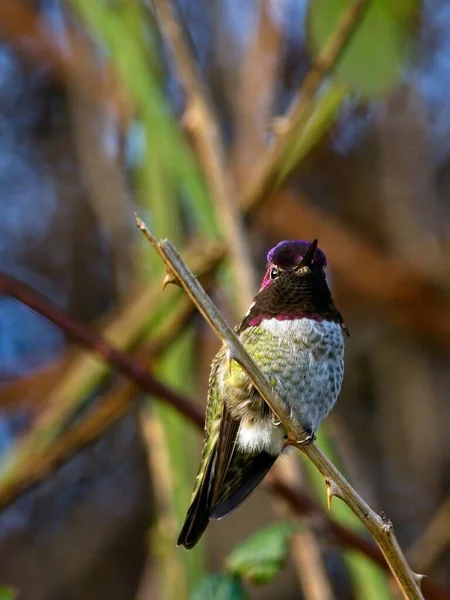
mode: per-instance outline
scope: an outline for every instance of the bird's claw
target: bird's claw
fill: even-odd
[[[315,434],[311,431],[305,430],[305,433],[307,433],[306,437],[300,440],[297,440],[297,444],[300,445],[309,445],[313,443],[317,439]]]

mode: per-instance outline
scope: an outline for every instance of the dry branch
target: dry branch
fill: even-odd
[[[6,294],[18,300],[50,321],[64,331],[68,338],[84,347],[94,351],[105,360],[113,364],[117,370],[133,379],[147,392],[154,395],[166,398],[183,414],[192,420],[198,420],[198,409],[180,395],[156,379],[148,372],[147,365],[111,346],[105,339],[84,327],[47,299],[27,285],[5,274],[0,273],[0,294]]]
[[[371,509],[315,444],[304,444],[304,432],[301,427],[291,422],[281,400],[259,368],[247,352],[240,341],[186,265],[170,241],[158,242],[148,229],[142,220],[136,217],[138,226],[158,252],[170,273],[174,274],[207,322],[222,341],[227,350],[228,358],[239,363],[246,372],[254,386],[285,428],[287,435],[287,444],[296,446],[311,460],[324,478],[327,489],[327,495],[330,503],[333,496],[341,498],[357,516],[372,535],[378,544],[405,598],[411,600],[424,600],[419,586],[422,576],[412,572],[395,537],[392,524],[384,515],[380,515]]]
[[[241,189],[255,163],[255,159],[262,155],[266,147],[268,129],[272,118],[273,107],[277,97],[278,83],[286,41],[284,29],[279,26],[278,18],[274,18],[272,0],[261,0],[256,4],[257,20],[253,33],[240,62],[237,78],[237,88],[231,96],[232,106],[233,140],[229,153],[229,167],[237,186]],[[283,19],[287,16],[288,5],[280,5]]]
[[[117,355],[132,361],[138,360],[118,350],[105,354],[101,351],[109,343],[88,331],[83,325],[77,323],[78,334],[83,329],[84,336],[74,335],[72,328],[73,322],[70,318],[54,319],[55,314],[52,305],[47,299],[36,292],[16,281],[11,282],[0,273],[0,293],[14,292],[16,298],[61,328],[68,338],[78,342],[107,361],[118,370],[127,375],[133,383],[123,382],[102,401],[102,405],[94,409],[79,422],[66,432],[46,451],[36,458],[32,469],[22,468],[15,473],[15,478],[6,483],[0,478],[0,508],[5,508],[19,496],[50,475],[59,467],[83,449],[98,439],[104,432],[121,418],[133,403],[136,391],[136,385],[143,391],[152,391],[144,381],[135,378],[134,372],[128,372],[122,368],[124,361],[116,362]],[[388,566],[379,548],[368,540],[332,520],[310,496],[294,488],[287,482],[279,477],[272,471],[265,480],[265,488],[280,496],[298,516],[319,516],[330,536],[332,541],[341,545],[361,552],[387,571]],[[183,398],[183,406],[190,406],[189,410],[180,412],[200,430],[204,425],[203,413],[189,400],[178,394],[178,398]],[[427,600],[450,600],[450,594],[426,578],[424,584]],[[161,398],[179,411],[179,404],[173,403],[171,395],[165,397],[161,389]],[[152,346],[152,351],[157,352],[161,349],[158,343],[156,347]]]
[[[313,205],[304,194],[300,199],[291,197],[287,200],[288,194],[284,193],[277,200],[276,211],[270,204],[267,208],[270,219],[266,219],[277,236],[298,236],[298,223],[301,222],[305,237],[310,230],[317,237],[325,241],[325,245],[340,258],[334,269],[341,274],[353,292],[384,308],[391,319],[446,350],[450,350],[450,313],[448,295],[434,283],[426,272],[420,272],[405,261],[384,255],[374,246]],[[9,40],[33,62],[49,65],[53,74],[69,86],[79,83],[90,98],[104,102],[102,87],[97,85],[100,79],[113,82],[111,93],[105,91],[117,114],[127,119],[130,113],[129,100],[123,102],[124,94],[117,86],[112,73],[108,74],[101,65],[94,62],[85,48],[68,43],[70,50],[65,55],[49,36],[44,35],[37,14],[20,1],[0,0],[0,29]],[[246,212],[260,205],[268,195],[258,198],[255,191],[259,184],[251,182],[240,199],[240,206]],[[291,133],[297,136],[298,130],[294,128]],[[383,286],[379,285],[381,275]],[[365,269],[359,268],[363,262]],[[263,170],[257,169],[261,176]]]

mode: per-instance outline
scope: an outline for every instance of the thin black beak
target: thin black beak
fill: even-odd
[[[302,261],[298,267],[298,269],[300,269],[304,267],[310,267],[317,247],[318,241],[318,239],[315,239],[311,244],[306,254],[302,260]]]

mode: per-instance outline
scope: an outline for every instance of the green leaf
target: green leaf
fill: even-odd
[[[225,575],[210,575],[205,577],[195,589],[191,595],[190,600],[247,600],[248,597],[243,588],[241,582],[237,578]]]
[[[406,63],[411,47],[413,26],[418,22],[417,16],[420,8],[420,0],[372,0],[365,11],[333,72],[336,79],[345,83],[356,92],[370,98],[382,96],[395,86]],[[317,54],[335,29],[345,11],[355,0],[310,0],[307,22],[308,42],[313,54]]]
[[[19,597],[18,596],[17,590],[15,588],[7,586],[0,586],[0,600],[14,600]]]
[[[269,582],[280,572],[284,565],[289,549],[288,543],[293,533],[297,530],[298,526],[288,523],[278,523],[258,532],[236,547],[227,559],[227,569],[230,574],[248,579],[255,584],[263,584]]]

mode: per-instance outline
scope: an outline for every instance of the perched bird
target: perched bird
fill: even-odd
[[[283,401],[291,419],[301,426],[310,440],[314,440],[314,433],[335,403],[341,387],[344,365],[343,359],[344,353],[343,331],[349,335],[342,318],[335,306],[325,276],[326,258],[314,239],[312,243],[297,240],[281,242],[268,253],[266,271],[259,291],[243,320],[236,326],[235,330],[246,349],[270,381]],[[237,507],[260,482],[284,449],[286,431],[252,385],[244,370],[236,362],[228,363],[224,346],[213,359],[210,377],[203,452],[190,506],[177,543],[190,550],[197,543],[211,519],[220,519]]]

